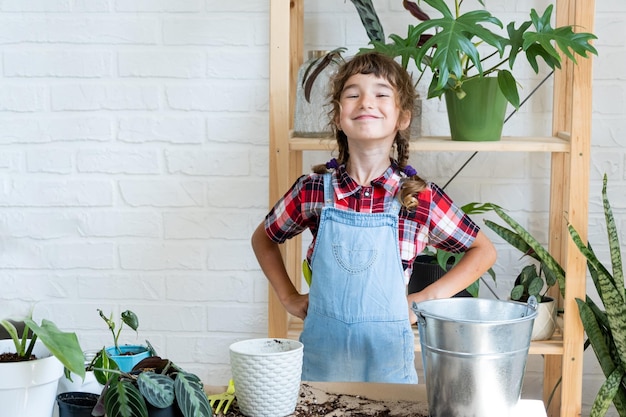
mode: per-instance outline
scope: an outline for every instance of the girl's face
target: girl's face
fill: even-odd
[[[388,81],[371,74],[355,74],[349,78],[345,84],[340,97],[340,113],[336,124],[346,135],[349,140],[367,140],[371,141],[378,140],[389,141],[389,145],[393,144],[397,131],[406,129],[410,121],[410,112],[402,112],[397,104],[397,99],[395,90]]]

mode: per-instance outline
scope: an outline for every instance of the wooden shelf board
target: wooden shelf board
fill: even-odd
[[[411,139],[410,146],[411,151],[428,151],[471,152],[475,151],[504,152],[569,152],[570,148],[570,142],[566,139],[558,137],[503,137],[500,141],[480,142],[475,142],[453,141],[448,137],[422,137],[415,139]],[[289,147],[291,151],[325,151],[334,150],[336,146],[334,138],[316,138],[292,137],[289,141]]]
[[[563,355],[563,342],[562,335],[558,330],[550,340],[540,341],[532,341],[529,350],[529,354],[554,355]],[[303,327],[303,321],[294,317],[290,317],[288,329],[287,338],[294,340],[298,340]],[[417,326],[414,326],[415,342],[415,352],[421,352],[421,348]]]

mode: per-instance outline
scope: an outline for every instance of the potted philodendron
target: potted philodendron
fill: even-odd
[[[142,360],[136,365],[131,372],[124,372],[110,368],[100,368],[109,378],[101,394],[97,405],[92,411],[92,416],[121,417],[211,417],[213,413],[207,395],[204,390],[201,380],[194,374],[186,372],[169,360],[153,356]]]
[[[595,399],[590,412],[590,417],[604,417],[612,402],[620,416],[626,416],[626,298],[623,266],[617,229],[607,195],[607,178],[605,174],[603,181],[602,194],[612,272],[603,265],[590,245],[584,243],[576,229],[571,224],[567,226],[571,236],[577,247],[586,258],[589,271],[601,302],[599,306],[588,295],[585,300],[576,299],[581,319],[588,339],[585,343],[585,348],[591,345],[606,378]]]
[[[118,364],[120,371],[128,372],[138,363],[152,354],[150,343],[146,345],[119,345],[119,338],[124,324],[137,332],[139,321],[137,316],[134,312],[127,310],[122,312],[120,318],[119,326],[116,326],[113,316],[107,317],[102,310],[98,309],[99,315],[106,323],[113,336],[113,346],[106,347],[106,354]]]
[[[485,220],[485,224],[498,235],[524,255],[532,258],[535,262],[524,267],[516,279],[515,284],[511,291],[510,296],[512,300],[526,302],[531,295],[536,297],[538,304],[538,312],[532,331],[531,340],[546,340],[552,336],[556,328],[557,301],[546,295],[549,289],[558,283],[561,296],[565,295],[565,272],[561,266],[542,245],[542,244],[499,206],[492,204],[486,204],[485,207],[494,211],[510,228],[500,225],[489,220]]]
[[[26,416],[31,417],[50,417],[53,411],[58,382],[63,375],[64,369],[83,379],[85,374],[83,351],[75,333],[63,332],[51,321],[44,319],[38,325],[31,316],[17,322],[12,320],[1,320],[0,324],[10,338],[0,341],[0,417]],[[15,324],[20,322],[21,326]]]
[[[511,71],[519,56],[524,56],[535,73],[539,72],[539,60],[543,61],[550,69],[561,68],[562,55],[576,63],[576,57],[587,57],[589,53],[598,54],[590,42],[597,37],[590,33],[575,33],[572,26],[551,27],[553,5],[549,5],[541,15],[533,8],[530,12],[530,20],[523,22],[516,28],[516,22],[507,23],[504,35],[498,32],[504,28],[503,22],[484,8],[461,13],[462,0],[420,0],[441,14],[440,18],[431,18],[422,11],[417,3],[404,0],[403,4],[421,23],[409,26],[406,38],[396,34],[390,35],[392,42],[388,44],[381,40],[372,41],[373,48],[394,57],[402,57],[403,62],[413,60],[419,69],[429,68],[433,75],[428,91],[428,98],[445,96],[452,137],[456,140],[492,141],[500,139],[507,102],[517,108],[520,104],[517,82]],[[484,0],[476,0],[484,7]],[[453,6],[452,11],[447,2]]]

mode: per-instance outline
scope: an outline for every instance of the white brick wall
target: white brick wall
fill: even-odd
[[[128,333],[124,341],[149,339],[162,354],[197,372],[207,383],[222,384],[229,376],[227,345],[236,339],[266,335],[267,285],[250,250],[249,237],[267,209],[268,77],[269,7],[267,1],[230,2],[211,0],[8,0],[0,3],[0,314],[24,313],[35,303],[38,316],[49,315],[63,327],[76,330],[85,348],[97,348],[110,339],[95,309],[116,312],[130,307],[141,317],[140,336]],[[599,250],[605,241],[599,196],[602,173],[609,173],[609,193],[626,242],[626,193],[626,155],[624,141],[625,50],[623,44],[626,7],[621,0],[597,1],[596,29],[600,56],[595,58],[592,172],[590,192],[590,239]],[[447,189],[457,202],[492,201],[516,210],[512,214],[545,240],[549,157],[542,155],[480,153]],[[351,53],[368,42],[351,2],[335,0],[306,1],[305,49],[348,46]],[[505,126],[505,134],[547,134],[550,130],[551,89],[549,83]],[[443,185],[470,154],[413,154],[412,163],[426,177]],[[412,19],[397,2],[375,2],[387,33],[402,32]],[[506,295],[519,261],[519,257],[499,242],[498,293]],[[424,133],[447,134],[444,104],[432,99],[424,103]],[[589,357],[584,400],[587,407],[597,388],[598,371]],[[547,0],[535,0],[524,6],[521,1],[493,4],[513,15],[532,7],[543,8]],[[521,67],[524,92],[530,91],[541,78]],[[305,167],[328,157],[320,153],[307,153]]]

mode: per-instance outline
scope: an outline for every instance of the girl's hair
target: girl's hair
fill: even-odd
[[[348,143],[346,134],[338,128],[337,123],[341,110],[340,99],[344,86],[350,77],[357,74],[370,74],[384,79],[389,82],[396,92],[396,101],[401,113],[411,115],[416,95],[415,90],[410,74],[393,59],[383,54],[376,52],[368,52],[355,56],[340,67],[331,81],[329,98],[331,103],[329,114],[331,128],[337,141],[338,151],[337,163],[342,164],[348,163],[349,155]],[[406,178],[402,183],[400,193],[400,200],[407,209],[414,209],[417,205],[417,200],[414,195],[428,186],[422,178],[415,174]],[[409,157],[409,128],[397,132],[394,142],[394,147],[397,153],[395,158],[400,169],[404,170],[408,163]],[[327,172],[326,164],[313,167],[314,172],[319,173]]]

